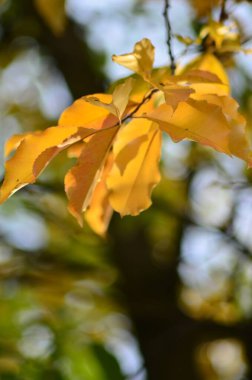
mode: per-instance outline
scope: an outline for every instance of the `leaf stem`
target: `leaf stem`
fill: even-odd
[[[123,118],[122,119],[120,123],[118,120],[118,122],[108,127],[95,130],[93,133],[89,133],[91,134],[87,137],[93,136],[95,134],[103,132],[105,130],[113,129],[114,128],[118,127],[126,121],[134,116],[136,112],[140,109],[142,105],[144,105],[147,101],[151,99],[151,98],[154,94],[155,93],[159,91],[159,90],[155,88],[151,90],[150,91],[150,92],[143,97],[142,101],[138,104],[136,106],[132,111]],[[80,126],[79,128],[81,128]]]
[[[174,55],[173,53],[171,44],[172,40],[172,34],[171,25],[169,17],[169,9],[170,7],[169,0],[164,0],[165,2],[165,4],[163,14],[165,21],[165,25],[167,33],[167,38],[166,42],[168,47],[168,52],[170,59],[171,63],[170,68],[171,66],[171,72],[174,76],[176,67]]]

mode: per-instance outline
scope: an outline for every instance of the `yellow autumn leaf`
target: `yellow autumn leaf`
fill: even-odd
[[[86,141],[80,141],[82,142],[78,142],[70,146],[67,150],[67,156],[70,158],[78,158],[80,155],[83,149],[85,144],[86,144]]]
[[[197,101],[190,99],[186,102],[180,102],[174,113],[169,105],[163,104],[150,113],[143,116],[158,123],[161,129],[170,135],[172,139],[176,142],[180,141],[184,139],[189,139],[211,147],[221,152],[228,154],[230,154],[229,143],[229,138],[230,128],[221,108],[206,101]]]
[[[8,157],[12,151],[16,150],[22,141],[25,137],[26,136],[31,133],[27,132],[29,133],[20,134],[16,134],[10,137],[6,142],[4,148],[4,157]]]
[[[117,123],[117,118],[109,113],[109,111],[101,107],[96,107],[98,106],[87,102],[84,98],[79,98],[81,99],[76,100],[73,104],[64,110],[60,117],[58,124],[60,126],[71,126],[100,129],[108,126],[112,125],[112,122]],[[102,101],[109,104],[112,100],[112,95],[108,94],[95,94],[91,96],[98,97]]]
[[[172,107],[174,111],[175,110],[180,102],[182,102],[187,101],[190,96],[194,91],[194,90],[190,88],[185,86],[173,85],[166,85],[163,89],[165,99],[166,103]]]
[[[203,70],[202,68],[198,69],[194,69],[186,70],[183,74],[174,76],[169,78],[169,81],[171,81],[175,83],[181,83],[185,82],[189,85],[199,83],[222,83],[221,79],[214,73],[212,72]]]
[[[68,208],[70,212],[77,220],[82,227],[83,224],[83,218],[82,214],[86,209],[91,199],[92,194],[96,185],[97,185],[105,160],[109,152],[111,145],[118,130],[118,126],[117,126],[97,132],[84,147],[75,166],[69,170],[65,177],[65,189],[69,202]]]
[[[26,185],[35,182],[36,178],[54,156],[75,142],[83,139],[96,131],[92,129],[72,127],[64,127],[60,128],[56,127],[52,127],[40,132],[38,132],[25,136],[21,142],[12,158],[6,161],[5,166],[5,177],[2,185],[0,189],[0,203],[4,202],[6,199],[16,191]]]
[[[209,94],[204,94],[206,95],[201,95],[201,99],[221,107],[222,111],[226,118],[228,122],[230,127],[229,142],[229,147],[231,154],[247,162],[250,168],[252,165],[252,156],[251,145],[247,134],[246,125],[246,121],[244,117],[238,112],[239,104],[232,98],[225,96],[216,96]]]
[[[121,149],[117,155],[115,163],[119,169],[121,174],[122,176],[127,166],[131,160],[134,160],[143,142],[144,142],[148,140],[148,138],[147,134],[141,134],[141,135],[135,138]]]
[[[109,193],[106,184],[106,179],[111,169],[113,162],[113,157],[111,153],[108,157],[103,169],[101,176],[96,186],[92,195],[90,203],[85,213],[85,219],[91,228],[100,236],[104,236],[106,232],[113,213],[113,210],[109,202]]]
[[[193,70],[187,70],[184,74],[176,75],[171,75],[163,81],[159,83],[155,83],[156,87],[164,93],[166,103],[170,105],[174,111],[180,102],[186,102],[195,91],[194,87],[197,88],[197,85],[217,85],[222,84],[220,80],[215,74],[205,71],[195,69]],[[155,82],[152,80],[153,84]]]
[[[145,38],[135,44],[133,52],[131,53],[120,55],[119,56],[115,55],[112,56],[112,60],[117,63],[127,68],[140,75],[145,79],[149,79],[150,77],[153,66],[155,51],[155,49],[150,40]]]
[[[184,75],[188,72],[194,70],[198,70],[207,72],[211,73],[215,75],[220,79],[221,83],[210,83],[212,82],[207,83],[202,81],[201,83],[194,81],[193,80],[190,87],[194,89],[196,93],[212,93],[220,95],[229,95],[230,91],[230,86],[228,77],[224,68],[222,64],[213,54],[209,53],[205,53],[194,60],[184,68],[178,73]]]
[[[45,22],[51,29],[55,35],[59,35],[63,33],[65,29],[66,24],[65,5],[65,0],[35,0],[35,4],[39,13],[44,20]]]
[[[107,186],[110,192],[109,200],[112,208],[121,214],[121,216],[128,215],[136,215],[151,205],[151,193],[153,189],[160,180],[160,175],[158,167],[158,163],[160,158],[161,142],[161,133],[157,125],[147,120],[134,119],[126,125],[121,128],[117,137],[113,150],[115,162],[107,178]],[[139,147],[135,152],[135,156],[132,160],[132,153],[130,149],[127,157],[127,147],[131,145],[135,139],[139,139],[143,135],[147,137],[141,143]],[[121,153],[124,149],[124,159],[126,163],[123,172],[120,167]]]
[[[129,101],[129,97],[133,87],[134,79],[132,78],[127,78],[124,83],[120,84],[117,85],[114,90],[112,95],[112,99],[110,103],[105,102],[97,96],[85,96],[84,99],[87,102],[92,104],[96,106],[99,106],[104,108],[109,112],[116,116],[119,120],[121,120]]]

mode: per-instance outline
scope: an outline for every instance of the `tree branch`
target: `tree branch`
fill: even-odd
[[[172,51],[171,43],[172,33],[170,21],[169,16],[169,6],[170,8],[169,0],[165,0],[165,3],[163,15],[165,20],[165,24],[167,33],[167,38],[166,42],[168,47],[168,53],[170,58],[171,64],[171,71],[172,75],[174,75],[176,67],[174,55]]]
[[[221,22],[225,20],[227,18],[226,9],[226,0],[222,0],[221,9],[219,21]]]

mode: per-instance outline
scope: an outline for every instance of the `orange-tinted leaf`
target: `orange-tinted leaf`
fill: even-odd
[[[154,59],[155,49],[150,40],[145,38],[135,44],[133,52],[128,54],[124,54],[119,56],[113,55],[113,61],[127,68],[140,75],[145,79],[149,79],[152,70]]]
[[[29,134],[34,134],[32,133],[26,133],[22,134],[17,134],[12,136],[6,141],[4,149],[4,156],[7,157],[9,156],[12,151],[16,150],[24,138]]]
[[[157,125],[147,120],[134,119],[129,123],[121,128],[114,146],[114,156],[115,162],[109,175],[107,181],[107,185],[110,192],[109,201],[114,210],[118,211],[122,216],[127,215],[136,215],[151,205],[150,195],[153,188],[159,182],[160,178],[158,167],[158,163],[160,158],[161,142],[161,134]],[[135,157],[132,160],[132,150],[125,148],[131,146],[133,141],[137,139],[141,142],[137,150],[133,148]],[[123,156],[125,161],[123,171],[120,169],[122,165],[122,150],[124,150]],[[147,137],[142,142],[140,136],[143,135]]]
[[[220,80],[215,74],[205,71],[199,70],[193,69],[195,70],[188,70],[183,74],[170,76],[164,81],[160,83],[156,83],[157,88],[163,91],[166,103],[170,105],[174,111],[180,102],[186,102],[195,92],[194,86],[197,90],[197,85],[222,85]]]
[[[115,136],[118,130],[118,126],[97,132],[84,147],[76,165],[65,175],[65,189],[69,202],[68,208],[71,213],[78,221],[81,226],[83,223],[82,212],[86,209],[90,201],[94,189],[98,181],[106,158]]]
[[[184,73],[180,74],[177,74],[166,79],[165,83],[170,84],[168,83],[182,84],[190,86],[191,84],[198,83],[222,83],[219,77],[215,74],[209,71],[205,71],[201,69],[187,69]]]
[[[246,121],[244,117],[238,112],[239,104],[232,98],[225,96],[203,95],[205,96],[200,97],[210,103],[220,106],[230,126],[229,145],[230,150],[231,154],[240,158],[247,162],[250,167],[252,166],[251,147],[247,134],[246,127]]]
[[[110,171],[113,163],[113,157],[110,153],[106,162],[100,179],[94,191],[92,196],[91,201],[85,213],[85,219],[91,228],[99,235],[104,236],[106,232],[111,218],[113,213],[113,209],[109,203],[109,195],[108,190],[106,186],[106,178]]]
[[[58,122],[59,126],[70,126],[90,128],[99,129],[111,125],[111,120],[114,120],[114,124],[117,122],[117,118],[109,113],[109,111],[105,109],[92,104],[87,102],[84,98],[81,98],[76,101],[63,112]],[[97,97],[105,103],[110,103],[112,100],[112,95],[108,94],[94,94],[93,96]]]
[[[36,178],[54,156],[62,150],[77,141],[83,139],[95,132],[95,130],[75,127],[64,127],[60,128],[56,127],[51,127],[42,132],[26,135],[18,147],[14,155],[11,159],[7,160],[5,166],[6,172],[4,181],[0,190],[0,203],[4,202],[6,199],[16,191],[27,184],[35,182]]]
[[[85,144],[87,143],[82,141],[80,142],[78,142],[70,146],[67,150],[67,156],[70,158],[78,158],[80,155],[84,147],[84,143]]]
[[[193,140],[205,145],[212,147],[217,150],[230,155],[229,144],[229,138],[230,128],[225,117],[222,112],[220,107],[213,104],[210,104],[205,101],[197,101],[190,99],[186,102],[181,102],[173,114],[170,106],[165,104],[162,105],[149,114],[145,115],[145,117],[158,123],[161,129],[168,133],[175,142],[185,139]]]
[[[190,96],[194,91],[194,90],[188,87],[185,87],[177,85],[174,85],[170,86],[166,86],[163,91],[164,91],[165,100],[168,105],[169,105],[175,110],[180,102],[187,101]]]

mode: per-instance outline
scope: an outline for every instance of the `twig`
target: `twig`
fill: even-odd
[[[149,100],[150,100],[154,93],[155,93],[160,90],[156,89],[152,89],[149,94],[145,95],[140,103],[127,115],[126,116],[126,117],[122,119],[122,122],[126,121],[127,119],[132,117],[141,107],[143,105]]]
[[[226,0],[222,0],[221,9],[219,21],[221,22],[225,20],[227,18],[226,9]]]
[[[169,9],[170,5],[169,4],[169,0],[165,0],[165,5],[163,15],[165,20],[165,24],[167,33],[167,38],[166,42],[168,47],[168,53],[170,58],[171,64],[171,71],[172,75],[174,75],[176,67],[175,60],[172,50],[171,43],[172,34],[170,21],[169,16]]]

